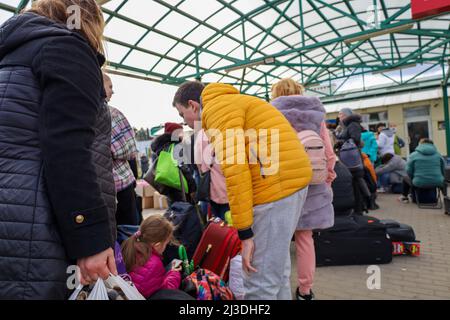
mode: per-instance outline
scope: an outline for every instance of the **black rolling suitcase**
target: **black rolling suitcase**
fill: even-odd
[[[390,263],[392,260],[392,242],[388,237],[386,231],[386,225],[380,223],[378,219],[367,216],[356,216],[354,215],[346,217],[335,217],[335,225],[331,228],[314,233],[314,239],[316,255],[316,266],[357,265],[380,264]]]

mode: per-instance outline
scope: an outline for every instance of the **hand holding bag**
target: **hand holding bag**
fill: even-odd
[[[90,292],[86,292],[83,285],[79,285],[69,298],[69,300],[111,300],[108,290],[115,291],[117,296],[121,293],[124,298],[121,300],[145,300],[145,298],[141,295],[137,289],[133,284],[126,281],[119,276],[115,276],[110,273],[110,277],[106,280],[98,279],[93,288]],[[84,295],[84,297],[80,297],[80,293]]]

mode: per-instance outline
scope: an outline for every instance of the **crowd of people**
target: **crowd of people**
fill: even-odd
[[[127,271],[141,294],[148,298],[162,289],[178,290],[181,280],[180,268],[173,265],[168,273],[161,260],[166,248],[173,241],[174,227],[165,217],[154,216],[142,221],[135,195],[138,154],[133,130],[123,114],[108,104],[114,92],[112,81],[102,70],[105,60],[101,39],[104,25],[102,13],[95,1],[37,0],[31,9],[8,20],[0,29],[0,85],[3,97],[0,101],[0,239],[0,298],[21,299],[63,299],[68,297],[67,266],[78,265],[80,282],[86,285],[117,273],[114,253],[117,225],[140,225],[139,230],[122,244],[122,251]],[[185,124],[194,129],[201,127],[189,138],[183,137],[181,124],[166,123],[164,133],[152,143],[153,160],[143,159],[142,175],[173,203],[178,201],[203,202],[204,213],[209,207],[213,216],[224,219],[228,211],[240,238],[245,299],[291,299],[291,268],[290,251],[291,239],[295,238],[298,281],[297,300],[312,300],[315,266],[313,230],[332,228],[336,214],[359,214],[376,209],[377,192],[403,192],[401,202],[407,202],[409,193],[418,188],[434,186],[443,187],[444,162],[430,139],[424,139],[406,163],[398,153],[404,142],[391,130],[380,123],[375,134],[362,125],[362,118],[346,107],[340,111],[338,127],[328,130],[326,122],[326,110],[318,98],[304,96],[304,88],[292,79],[283,79],[272,86],[272,100],[268,102],[255,97],[241,94],[231,85],[216,83],[205,85],[197,81],[183,83],[174,96],[173,104]],[[177,152],[180,159],[194,159],[180,164],[181,176],[186,179],[186,190],[156,183],[155,164],[163,152]],[[66,9],[74,1],[83,8],[81,30],[70,30],[65,27]],[[209,199],[199,199],[203,179],[209,171]],[[230,129],[235,133],[232,143],[220,143],[218,137],[226,137]],[[258,138],[251,144],[246,137],[246,131],[255,131]],[[243,148],[238,147],[239,141],[244,141]]]

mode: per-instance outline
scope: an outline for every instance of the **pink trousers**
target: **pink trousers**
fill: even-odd
[[[295,232],[296,255],[297,259],[297,270],[299,290],[302,295],[309,295],[311,290],[313,286],[314,277],[316,265],[315,260],[315,254],[314,241],[312,237],[312,230],[299,230]]]

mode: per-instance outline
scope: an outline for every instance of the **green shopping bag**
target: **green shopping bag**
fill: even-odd
[[[164,150],[160,152],[156,165],[155,182],[182,191],[180,176],[181,169],[179,170],[177,162],[173,156],[174,144],[171,145],[168,151]],[[183,175],[183,179],[184,189],[187,194],[188,192],[188,186],[186,178]]]

